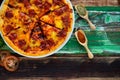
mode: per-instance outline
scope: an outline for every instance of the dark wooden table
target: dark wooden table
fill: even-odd
[[[22,59],[20,63],[19,69],[15,72],[9,72],[4,69],[5,68],[0,67],[0,80],[120,80],[120,56],[114,56],[108,57],[96,56],[93,60],[89,60],[86,56],[72,55],[71,56],[65,55],[57,56],[59,55],[54,55],[49,57],[40,59],[33,59],[22,57],[20,58]],[[71,0],[72,4],[74,5],[78,3],[83,3],[87,6],[120,6],[120,0]]]

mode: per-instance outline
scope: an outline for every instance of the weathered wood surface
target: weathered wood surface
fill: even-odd
[[[64,56],[59,57],[51,56],[51,57],[40,59],[31,59],[22,57],[22,62],[21,60],[19,68],[16,72],[12,72],[12,73],[5,70],[4,68],[0,67],[0,80],[102,80],[120,80],[120,57],[95,57],[95,59],[91,60],[84,56],[85,57],[76,56],[78,57],[72,56],[68,57]],[[78,3],[83,3],[87,6],[120,6],[120,0],[71,0],[72,4],[74,5]]]
[[[119,34],[120,28],[120,15],[119,17],[120,13],[120,8],[118,7],[87,7],[87,8],[89,11],[89,16],[90,20],[94,23],[95,26],[96,24],[97,30],[95,31],[90,31],[89,27],[87,23],[84,19],[80,18],[76,12],[75,10],[75,20],[74,31],[70,39],[67,43],[62,49],[57,52],[58,53],[61,55],[62,54],[71,54],[67,56],[69,56],[74,54],[74,55],[78,56],[78,54],[82,56],[82,55],[86,55],[86,50],[82,47],[84,46],[79,45],[75,38],[74,33],[77,29],[84,29],[85,32],[88,39],[88,46],[92,52],[95,56],[99,56],[103,55],[102,56],[106,55],[111,56],[116,55],[120,55],[120,32]],[[16,52],[12,52],[10,48],[6,45],[4,44],[5,46],[0,47],[1,50],[10,50],[13,54]],[[82,2],[76,2],[78,1],[85,1],[83,0],[71,0],[74,5],[77,3],[75,2],[79,3],[83,3]],[[101,1],[97,1],[101,3],[103,2],[107,4],[106,5],[109,3],[106,3],[110,1],[106,0],[108,1],[105,0],[103,1],[99,0]],[[88,0],[83,4],[86,4],[88,6],[87,4],[91,4],[93,3],[88,3],[86,2],[91,2]],[[94,5],[98,3],[92,0],[91,1],[92,2],[94,2],[93,6]],[[74,47],[73,45],[74,42]],[[95,9],[95,13],[94,11]]]
[[[98,78],[98,80],[101,80],[101,78],[114,78],[113,80],[117,80],[116,78],[119,78],[120,76],[120,61],[119,57],[97,57],[92,60],[90,60],[86,57],[68,57],[70,58],[62,57],[48,57],[50,58],[36,59],[31,59],[27,60],[23,59],[20,64],[19,69],[15,72],[7,72],[5,69],[1,68],[0,69],[0,80],[19,80],[23,79],[32,80],[38,79],[47,80],[59,80],[74,79],[72,80],[79,78],[87,78],[89,77],[94,78]],[[81,80],[85,80],[87,79],[83,79]]]
[[[85,4],[87,6],[120,6],[120,0],[71,0],[72,4],[75,5],[79,3]]]

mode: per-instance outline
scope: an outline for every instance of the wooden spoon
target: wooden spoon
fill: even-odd
[[[96,28],[94,24],[89,20],[88,16],[88,12],[84,6],[80,4],[76,5],[75,4],[75,8],[80,17],[85,18],[83,19],[87,20],[88,24],[89,23],[91,30],[95,30]]]
[[[87,43],[88,45],[88,41],[85,34],[83,30],[79,30],[75,32],[75,37],[76,35],[77,40],[79,43],[80,44],[85,47],[86,50],[88,54],[88,56],[90,59],[94,58],[94,56],[90,50],[89,49]]]

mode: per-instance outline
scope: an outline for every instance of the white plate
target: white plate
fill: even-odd
[[[21,54],[15,50],[3,39],[6,44],[7,44],[7,46],[11,48],[14,52],[19,54],[20,55],[31,58],[41,58],[49,56],[55,53],[65,46],[66,42],[67,43],[71,36],[74,28],[74,20],[75,22],[74,17],[74,12],[73,7],[70,1],[71,0],[67,0],[67,3],[69,3],[72,10],[73,20],[72,24],[73,22],[72,27],[72,29],[67,38],[62,44],[63,45],[58,46],[60,47],[55,50],[51,52],[46,54],[47,55],[37,56],[29,56],[22,54]],[[4,0],[1,5],[0,10],[2,6],[3,5],[5,0]],[[2,39],[3,37],[3,35],[1,33]]]

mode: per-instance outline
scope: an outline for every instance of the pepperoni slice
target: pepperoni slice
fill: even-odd
[[[41,50],[47,50],[48,49],[49,51],[49,43],[48,45],[46,41],[42,41],[40,47]]]
[[[23,21],[24,25],[29,25],[32,21],[30,18],[28,19],[24,19],[24,23]]]
[[[53,39],[51,37],[48,41],[47,39],[47,43],[49,44],[49,47],[51,47],[55,45],[55,43]]]
[[[13,16],[13,15],[12,11],[8,10],[10,11],[6,11],[5,16],[8,18],[12,18]]]
[[[35,0],[34,3],[36,6],[41,7],[42,7],[43,3],[42,5],[42,0]]]
[[[14,40],[17,38],[17,34],[16,33],[12,33],[8,35],[9,39],[13,41]]]
[[[38,40],[39,38],[40,37],[36,34],[32,34],[31,37],[33,40]]]
[[[18,45],[21,49],[26,45],[26,41],[24,40],[20,40],[18,41]]]
[[[71,21],[69,15],[65,15],[67,16],[63,16],[62,19],[63,22],[66,27],[69,27],[71,25],[69,24]]]
[[[64,13],[63,12],[62,10],[61,10],[55,10],[55,15],[59,16]]]
[[[65,36],[66,38],[67,32],[67,31],[63,29],[63,30],[60,31],[57,36],[60,37],[64,38]]]
[[[62,0],[53,0],[53,3],[57,5],[63,4],[65,2]]]
[[[6,34],[8,34],[11,30],[15,29],[10,25],[7,25],[6,24],[5,29]]]
[[[18,2],[24,2],[24,0],[18,0]]]
[[[45,10],[49,10],[51,6],[51,4],[47,2],[45,2],[43,6]]]
[[[64,6],[64,7],[59,8],[61,9],[56,9],[55,12],[56,15],[59,16],[63,14],[65,12],[69,10],[69,7],[68,6]]]
[[[24,6],[28,8],[30,5],[29,0],[23,0]]]
[[[29,16],[31,17],[36,15],[35,11],[33,10],[35,9],[31,9],[27,12],[29,12]]]
[[[21,15],[19,16],[23,18],[27,15],[26,14],[22,12],[18,13]]]
[[[51,38],[52,39],[45,40],[41,42],[40,48],[43,50],[49,50],[53,45],[54,47],[55,43],[53,39]]]

